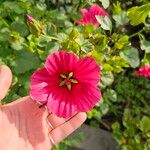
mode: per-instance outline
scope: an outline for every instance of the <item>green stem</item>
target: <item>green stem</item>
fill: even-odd
[[[57,38],[52,36],[42,35],[44,37],[50,39],[56,40],[57,41],[61,41]]]
[[[2,20],[3,24],[7,27],[9,28],[9,24],[0,16],[0,20]]]
[[[129,38],[132,38],[138,35],[144,31],[144,28],[139,31],[129,36]]]
[[[141,99],[139,100],[144,104],[148,111],[150,108],[148,104],[145,100]]]

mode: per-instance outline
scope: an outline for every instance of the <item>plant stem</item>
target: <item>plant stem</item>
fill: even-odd
[[[139,31],[129,36],[129,38],[132,38],[136,36],[144,31],[144,28]]]
[[[61,41],[57,38],[52,36],[42,35],[43,37],[51,39],[58,41]]]
[[[10,25],[0,16],[0,20],[2,21],[5,26],[9,28]]]

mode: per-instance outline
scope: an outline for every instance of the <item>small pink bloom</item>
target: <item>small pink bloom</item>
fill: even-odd
[[[99,16],[104,16],[102,17],[108,16],[108,14],[103,8],[96,4],[93,4],[89,10],[85,9],[85,8],[81,10],[82,14],[82,18],[76,22],[79,24],[84,25],[92,24],[97,27],[100,25],[96,19],[97,14]]]
[[[72,53],[66,52],[61,50],[49,55],[46,61],[44,68],[35,71],[31,78],[30,93],[31,98],[38,101],[42,103],[47,103],[47,106],[50,111],[60,117],[68,118],[78,112],[85,112],[93,108],[95,104],[99,101],[101,97],[101,93],[97,85],[100,79],[100,67],[92,57],[87,57],[80,59],[78,59],[78,57]]]
[[[34,22],[34,18],[31,16],[27,14],[26,17],[27,22],[30,23]]]
[[[146,77],[150,77],[150,65],[146,65],[142,66],[137,72],[136,70],[136,76],[140,77],[141,76]]]

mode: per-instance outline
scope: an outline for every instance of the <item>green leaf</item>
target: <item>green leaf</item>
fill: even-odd
[[[103,70],[106,71],[113,71],[113,68],[110,64],[106,63],[105,63],[103,67]]]
[[[112,89],[107,89],[105,93],[104,91],[104,98],[105,98],[114,102],[118,101],[117,100],[117,95],[116,91],[115,91]]]
[[[143,50],[145,50],[145,53],[150,53],[150,41],[148,41],[144,39],[140,41],[142,51]]]
[[[131,110],[128,108],[127,107],[124,111],[124,120],[129,120],[131,116]]]
[[[113,8],[112,11],[113,9],[113,14],[118,15],[120,15],[122,11],[121,4],[118,0],[116,4],[114,2],[113,4]]]
[[[99,86],[102,88],[106,88],[104,87],[108,86],[112,84],[114,80],[114,76],[113,76],[112,72],[103,72],[102,74],[101,83],[100,81]]]
[[[65,41],[61,43],[62,49],[69,50],[71,50],[76,53],[81,49],[80,45],[74,40],[66,39]]]
[[[77,29],[75,27],[71,32],[69,36],[70,39],[74,40],[78,38],[79,37],[79,33]]]
[[[84,40],[81,46],[81,50],[85,53],[87,53],[93,50],[94,46],[92,45],[93,44],[88,41],[88,40]]]
[[[140,123],[140,127],[143,132],[146,132],[150,130],[150,117],[144,116],[141,121]]]
[[[38,37],[43,34],[46,34],[44,32],[45,28],[44,30],[45,27],[43,23],[39,21],[34,19],[34,22],[28,23],[28,26],[31,33],[37,37]]]
[[[127,11],[127,15],[131,21],[131,25],[135,26],[141,23],[144,23],[146,18],[150,12],[150,3],[146,4],[145,4],[141,6],[136,6],[131,8]]]
[[[120,125],[119,122],[116,122],[112,124],[112,129],[115,130],[119,130],[120,129]]]
[[[107,113],[109,110],[109,105],[104,101],[103,100],[101,104],[100,102],[100,109],[103,115]]]
[[[103,17],[101,16],[96,16],[97,21],[101,24],[101,28],[103,28],[105,30],[110,30],[111,32],[112,28],[112,23],[108,16]]]
[[[25,87],[29,87],[30,79],[31,73],[32,75],[31,71],[29,71],[23,74],[17,75],[18,78],[16,79],[20,85],[24,85]]]
[[[123,58],[119,56],[114,56],[112,57],[108,57],[107,59],[107,63],[113,68],[113,72],[118,73],[119,73],[124,70],[123,67],[129,67],[129,66],[126,60]]]
[[[150,64],[150,53],[145,53],[144,58],[142,61],[143,64]]]
[[[109,7],[110,3],[110,1],[108,0],[99,0],[102,4],[102,5],[105,9]]]
[[[130,65],[133,69],[134,68],[138,67],[140,63],[139,54],[137,49],[133,47],[129,47],[129,48],[125,50],[122,52],[120,52],[120,56],[126,60]]]
[[[92,35],[95,29],[95,28],[92,24],[88,24],[90,25],[82,26],[83,32],[84,30],[83,35],[84,37],[88,37]]]
[[[58,32],[57,37],[61,42],[65,41],[68,37],[68,35],[64,33],[59,33]]]
[[[39,39],[39,44],[37,44],[41,47],[43,47],[47,46],[50,41],[52,41],[52,38],[54,38],[49,36],[43,35],[39,36],[39,37],[38,41]]]
[[[50,42],[48,43],[46,48],[49,53],[51,53],[59,49],[59,43],[55,42]]]
[[[119,26],[119,25],[123,25],[127,24],[129,20],[126,15],[126,12],[124,10],[121,14],[117,15],[115,15],[117,14],[113,15],[113,19],[116,21],[116,25]]]
[[[19,32],[20,35],[24,37],[28,35],[29,33],[29,31],[27,25],[19,22],[13,22],[11,25],[11,29],[17,32]]]
[[[11,43],[11,47],[15,50],[19,50],[23,49],[23,47],[20,41],[12,41]]]
[[[5,64],[0,57],[0,66]]]
[[[97,109],[92,109],[92,110],[87,112],[88,118],[90,119],[95,118],[99,120],[100,118],[101,112],[96,110]]]
[[[38,56],[32,53],[30,53],[24,50],[23,52],[18,55],[16,55],[16,60],[12,62],[12,66],[14,66],[14,70],[16,74],[18,74],[25,73],[25,72],[30,70],[33,69],[37,69],[39,67],[40,63],[40,61],[38,57],[36,57]]]
[[[92,39],[91,37],[90,41],[95,47],[95,49],[98,53],[103,52],[104,52],[106,47],[107,47],[108,41],[108,39],[106,35],[103,35],[99,33],[97,34],[92,36]]]
[[[129,36],[125,35],[121,37],[115,44],[115,48],[121,50],[122,49],[128,44]]]
[[[95,57],[95,59],[100,65],[102,62],[103,58],[103,54],[102,53],[98,53],[98,52],[94,50],[91,52],[91,55],[94,59]]]
[[[7,28],[2,28],[0,31],[0,41],[4,42],[9,40],[10,34],[10,30]]]
[[[6,10],[9,9],[14,12],[18,14],[22,14],[26,11],[24,10],[20,7],[18,2],[15,2],[5,1],[3,4]]]

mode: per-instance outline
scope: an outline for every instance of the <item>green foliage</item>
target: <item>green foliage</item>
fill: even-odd
[[[102,5],[105,9],[109,7],[110,3],[110,1],[108,0],[102,1],[104,0],[99,0],[102,4]]]
[[[125,149],[136,149],[141,150],[145,149],[145,150],[149,149],[149,147],[147,143],[149,142],[148,137],[149,139],[149,126],[150,122],[149,111],[150,108],[149,101],[150,94],[146,92],[150,89],[150,83],[148,79],[140,78],[142,79],[134,78],[131,76],[129,77],[122,77],[116,80],[113,87],[114,89],[118,94],[117,101],[118,105],[118,113],[122,114],[121,120],[120,124],[118,121],[112,124],[113,133],[116,139],[120,145],[120,149],[124,150]],[[123,110],[119,108],[119,106],[124,106],[124,111],[121,111]],[[124,103],[124,105],[121,104]]]
[[[145,53],[150,53],[150,41],[148,41],[144,39],[140,41],[142,51],[143,50],[145,50]]]
[[[136,25],[141,24],[139,23],[144,23],[146,18],[150,12],[150,4],[144,4],[144,5],[137,7],[139,6],[132,7],[132,8],[128,10],[127,14],[128,16],[131,20],[131,24],[135,26]]]
[[[137,49],[133,47],[129,47],[129,48],[121,52],[120,51],[120,56],[126,60],[130,65],[130,66],[134,68],[138,67],[140,62],[139,57],[138,50]]]
[[[105,30],[110,30],[111,32],[112,28],[112,24],[110,19],[108,18],[110,17],[105,16],[107,17],[96,16],[97,21],[101,24],[101,28]]]
[[[14,57],[14,61],[12,61],[12,65],[14,68],[14,72],[17,74],[22,74],[30,70],[38,68],[40,64],[40,60],[39,60],[38,56],[30,52],[28,52],[25,50],[24,50],[19,53],[17,53],[15,59]]]
[[[150,131],[150,118],[146,116],[144,116],[141,121],[140,124],[140,128],[143,132],[147,132]]]
[[[150,64],[150,20],[149,16],[150,10],[150,5],[148,0],[137,0],[136,5],[132,2],[128,0],[125,2],[114,0],[100,0],[98,1],[94,0],[82,1],[78,0],[72,1],[57,1],[58,3],[54,1],[27,0],[13,1],[2,1],[0,3],[0,64],[6,64],[12,69],[14,77],[12,89],[2,103],[8,103],[29,93],[29,87],[30,77],[34,70],[42,67],[47,56],[58,49],[63,49],[67,51],[72,51],[78,55],[81,58],[85,56],[91,56],[95,58],[97,62],[101,67],[101,81],[98,86],[101,88],[103,98],[92,111],[88,112],[88,124],[95,126],[100,126],[110,131],[112,131],[115,138],[118,142],[121,150],[131,150],[135,149],[140,150],[146,150],[150,149],[150,144],[149,140],[150,134],[149,102],[150,94],[150,84],[148,79],[140,78],[135,78],[134,73],[142,64]],[[80,9],[87,6],[88,7],[96,2],[107,9],[109,16],[107,17],[96,16],[97,21],[102,25],[98,27],[96,27],[91,24],[86,26],[78,26],[75,21],[81,17]],[[60,149],[65,149],[67,148],[66,144],[73,144],[68,140],[55,148]],[[32,23],[26,22],[26,14],[30,14],[34,20]]]

